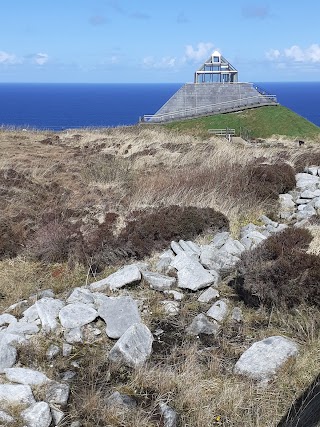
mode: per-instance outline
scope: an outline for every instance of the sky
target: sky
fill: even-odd
[[[207,0],[29,0],[1,0],[0,25],[0,82],[115,83],[179,83],[192,82],[194,72],[217,49],[239,72],[239,81],[267,82],[282,81],[320,81],[320,31],[319,26],[320,0],[250,0],[229,0],[225,1]]]

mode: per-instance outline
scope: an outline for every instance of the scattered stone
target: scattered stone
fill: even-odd
[[[215,249],[220,249],[227,241],[230,237],[230,233],[228,232],[220,232],[215,235],[211,243],[211,246],[215,247]]]
[[[133,408],[137,406],[137,403],[135,399],[128,395],[119,393],[120,392],[116,391],[106,399],[106,404],[109,406],[125,407],[129,408]]]
[[[175,284],[176,282],[176,278],[149,271],[143,271],[142,274],[143,279],[145,280],[150,287],[152,289],[160,291],[171,289]]]
[[[98,314],[106,323],[106,334],[111,338],[120,338],[131,325],[142,322],[139,312],[137,303],[129,296],[119,297],[108,297],[104,295],[98,295],[96,298],[96,304],[98,308]]]
[[[73,346],[67,343],[63,343],[62,352],[63,357],[69,357],[72,351],[73,347]]]
[[[6,312],[12,312],[24,310],[28,308],[29,304],[30,303],[26,300],[22,300],[10,306],[6,309]]]
[[[90,291],[89,289],[79,287],[74,289],[70,295],[66,300],[68,304],[77,303],[90,304],[94,305],[94,296]]]
[[[306,173],[298,173],[296,176],[296,187],[302,189],[304,189],[310,187],[314,185],[317,185],[320,181],[319,177]]]
[[[5,325],[5,326],[10,324],[12,323],[16,323],[17,321],[17,319],[12,315],[7,313],[3,313],[5,314],[0,315],[0,327]]]
[[[61,378],[61,380],[65,381],[69,381],[71,380],[76,376],[76,372],[69,370],[62,373]]]
[[[164,301],[163,301],[160,303],[164,306],[164,310],[166,314],[171,315],[176,315],[179,313],[179,309],[180,305],[178,301],[166,300]]]
[[[38,312],[37,307],[34,303],[33,305],[23,312],[23,321],[28,322],[34,322],[39,319],[39,315]]]
[[[65,328],[71,329],[80,327],[92,322],[98,315],[97,311],[93,308],[83,303],[74,303],[65,306],[60,310],[59,314],[59,318],[62,325]]]
[[[213,334],[215,335],[218,333],[219,327],[218,323],[210,321],[203,313],[201,313],[194,318],[192,322],[187,328],[186,330],[188,334],[193,335],[205,334],[209,335]]]
[[[58,405],[64,408],[67,404],[70,392],[70,388],[68,384],[55,382],[51,382],[48,387],[46,393],[46,399],[45,399],[49,404],[54,405]]]
[[[153,337],[149,329],[143,323],[138,323],[133,325],[124,333],[111,350],[109,354],[109,358],[112,362],[123,363],[128,366],[133,367],[137,367],[140,365],[144,364],[147,359],[151,354],[152,348]]]
[[[46,353],[46,356],[48,360],[51,360],[55,358],[60,352],[60,348],[57,345],[51,344]]]
[[[40,330],[35,322],[29,323],[28,323],[21,320],[19,321],[8,325],[6,332],[15,335],[28,335],[35,334]]]
[[[159,405],[160,414],[162,419],[163,427],[176,427],[177,425],[178,417],[176,411],[175,411],[169,406],[166,403],[162,402]]]
[[[172,295],[175,301],[181,301],[184,297],[183,293],[173,290],[165,290],[164,293],[168,295]]]
[[[235,307],[232,312],[231,318],[237,322],[242,322],[243,320],[243,316],[241,308],[237,307]]]
[[[255,247],[260,243],[264,241],[267,237],[260,232],[258,231],[252,231],[248,233],[243,237],[242,237],[240,241],[247,250],[253,249]]]
[[[184,253],[184,249],[180,246],[180,244],[174,241],[172,241],[170,245],[173,252],[177,255],[180,253]]]
[[[59,409],[58,408],[54,406],[50,406],[51,413],[53,421],[55,426],[58,426],[61,421],[63,420],[64,416],[64,412]]]
[[[30,405],[36,402],[35,401],[30,385],[26,385],[14,384],[16,385],[8,384],[0,384],[0,404],[5,405],[12,405],[25,404]],[[3,410],[5,408],[2,406]]]
[[[32,405],[21,413],[21,415],[28,427],[49,427],[52,421],[52,418],[49,405],[45,402],[37,402]]]
[[[208,310],[206,314],[210,317],[219,322],[222,322],[226,317],[228,313],[228,308],[226,300],[218,300],[218,301],[214,303],[210,309]]]
[[[223,251],[227,253],[228,254],[239,257],[241,254],[245,249],[244,245],[240,242],[237,240],[233,239],[230,237],[224,244],[220,249],[220,251]]]
[[[198,301],[204,303],[208,303],[214,299],[217,298],[219,298],[219,292],[215,289],[211,287],[210,287],[207,289],[199,296]]]
[[[12,346],[8,344],[0,344],[0,373],[4,372],[6,368],[10,368],[15,364],[17,356],[17,352],[15,348]]]
[[[296,343],[282,336],[272,336],[261,341],[254,343],[249,349],[245,351],[237,362],[234,369],[235,373],[244,375],[260,381],[268,381],[275,375],[277,370],[291,357],[295,356],[298,351],[298,347]]]
[[[12,423],[13,421],[14,423],[14,418],[10,416],[10,415],[5,412],[1,410],[0,411],[0,422],[6,423],[6,424],[3,425],[7,425],[7,423]]]
[[[81,328],[79,327],[75,327],[77,328],[67,329],[64,333],[64,339],[65,339],[67,343],[72,344],[76,343],[80,343],[83,341],[83,337]]]
[[[31,386],[42,385],[50,381],[46,375],[38,371],[26,368],[8,368],[4,370],[6,377],[9,381]]]
[[[117,271],[106,278],[94,283],[89,286],[92,291],[103,291],[108,289],[113,290],[121,288],[127,285],[133,285],[141,281],[141,274],[140,270],[137,265],[133,264],[134,265],[129,265],[122,268]]]
[[[290,211],[294,209],[295,208],[295,204],[293,200],[293,196],[290,194],[286,193],[284,194],[280,194],[279,197],[279,201],[281,208],[281,210],[288,211],[288,210]]]
[[[58,326],[57,319],[60,311],[63,307],[65,305],[64,302],[58,299],[50,298],[45,297],[39,300],[35,303],[37,308],[38,312],[42,325],[42,330],[47,333],[55,330]]]

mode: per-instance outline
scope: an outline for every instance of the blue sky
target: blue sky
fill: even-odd
[[[194,72],[210,55],[214,50],[219,50],[239,71],[239,80],[244,81],[320,81],[320,32],[319,28],[320,0],[270,0],[262,1],[230,0],[224,1],[208,0],[158,0],[1,0],[0,31],[0,82],[66,82],[113,83],[192,82]]]

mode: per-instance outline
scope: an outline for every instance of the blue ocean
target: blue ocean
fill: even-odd
[[[27,128],[58,130],[83,127],[110,127],[136,124],[141,116],[154,113],[181,87],[183,83],[159,84],[46,84],[0,83],[0,125]],[[320,82],[281,83],[255,82],[270,94],[276,94],[279,102],[320,127]]]

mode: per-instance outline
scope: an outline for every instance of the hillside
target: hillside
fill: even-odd
[[[173,123],[165,125],[168,129],[178,131],[189,132],[192,134],[200,134],[204,137],[208,136],[208,129],[221,129],[226,127],[235,129],[238,136],[242,127],[250,131],[250,138],[270,138],[273,136],[285,136],[296,139],[315,139],[319,140],[320,128],[282,105],[279,106],[267,106],[239,112],[222,114],[192,119]]]
[[[15,419],[8,426],[21,427],[27,425],[25,407],[39,408],[37,426],[184,427],[276,427],[291,405],[319,374],[320,358],[320,248],[319,203],[320,179],[313,167],[299,178],[306,166],[320,165],[320,149],[317,139],[308,139],[302,148],[291,138],[260,144],[230,144],[211,135],[209,139],[178,128],[135,126],[122,128],[68,130],[60,133],[8,130],[0,130],[0,232],[0,425],[4,417],[2,410]],[[270,345],[269,337],[287,337],[291,354],[269,379],[247,376],[234,368],[244,352],[257,342]],[[123,349],[134,347],[142,335],[147,343],[130,360],[118,358]],[[30,380],[27,403],[16,400],[15,384]],[[227,306],[227,314],[217,320],[208,314],[217,301],[219,308]],[[133,339],[119,348],[126,324],[133,328]],[[32,369],[31,378],[21,378],[21,368]],[[195,333],[190,328],[204,321],[205,328]],[[9,391],[10,405],[4,406],[6,387]],[[301,207],[304,203],[311,215],[304,217]],[[297,188],[297,178],[306,180],[302,188]],[[145,354],[141,365],[131,361]],[[187,278],[184,269],[198,273]],[[287,193],[280,205],[278,196]],[[34,383],[34,370],[40,383]]]

